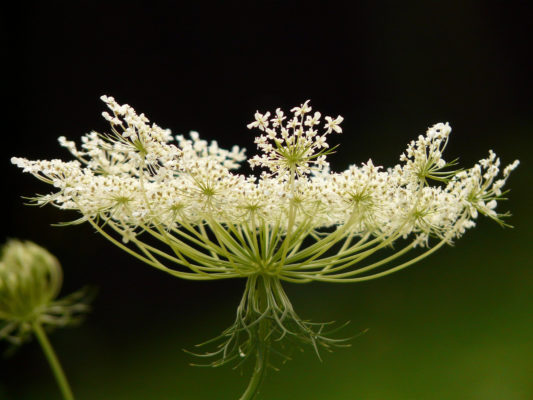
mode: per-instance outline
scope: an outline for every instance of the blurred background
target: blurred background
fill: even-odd
[[[436,122],[449,122],[454,127],[446,158],[460,157],[461,166],[470,166],[493,149],[506,165],[519,157],[521,164],[509,181],[510,199],[501,206],[514,214],[508,221],[515,229],[503,229],[485,218],[460,241],[402,272],[379,280],[353,285],[284,285],[300,316],[316,321],[352,321],[344,331],[347,336],[369,329],[367,333],[353,340],[350,348],[323,355],[321,363],[309,348],[277,372],[270,371],[260,399],[397,400],[432,399],[533,400],[533,296],[532,241],[533,49],[531,2],[454,0],[443,2],[281,2],[221,2],[217,5],[201,2],[20,2],[2,16],[5,108],[2,147],[3,195],[2,242],[11,237],[33,240],[60,258],[65,272],[64,294],[88,284],[100,288],[92,312],[81,327],[58,330],[50,336],[79,400],[237,399],[246,385],[249,371],[190,368],[193,358],[182,351],[217,335],[231,323],[245,282],[191,282],[178,280],[145,266],[104,240],[87,225],[59,228],[50,225],[73,217],[50,207],[40,208],[24,206],[21,197],[51,190],[9,163],[12,155],[34,159],[69,158],[56,139],[60,134],[74,140],[91,130],[106,131],[100,95],[108,93],[178,135],[197,129],[204,139],[216,139],[223,148],[238,144],[254,155],[253,133],[245,129],[256,110],[288,109],[311,98],[313,107],[327,115],[344,115],[343,134],[331,139],[341,147],[329,160],[336,171],[372,158],[376,165],[393,166],[408,142]],[[59,399],[59,393],[39,347],[34,340],[10,357],[0,359],[0,400]]]

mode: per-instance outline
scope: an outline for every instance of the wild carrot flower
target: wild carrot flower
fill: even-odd
[[[263,169],[259,176],[241,174],[235,171],[246,158],[243,150],[236,146],[229,150],[219,148],[217,143],[204,141],[194,131],[188,138],[172,135],[126,105],[119,105],[112,97],[102,96],[111,113],[102,114],[110,122],[111,132],[105,134],[92,132],[82,137],[81,148],[61,136],[59,142],[75,156],[76,161],[11,159],[14,164],[56,188],[52,193],[33,198],[36,204],[51,204],[62,209],[79,211],[81,222],[86,221],[111,242],[147,264],[180,278],[195,280],[247,278],[245,292],[238,309],[235,323],[221,335],[222,344],[210,355],[219,357],[211,364],[216,366],[231,362],[239,363],[254,355],[257,361],[252,380],[242,399],[250,398],[256,390],[270,354],[283,354],[276,345],[283,346],[286,339],[326,348],[340,343],[328,335],[326,325],[305,322],[296,314],[280,282],[358,282],[378,278],[407,267],[457,239],[474,226],[479,213],[501,222],[504,215],[495,210],[504,193],[502,189],[511,171],[519,164],[517,160],[500,172],[500,162],[493,152],[471,168],[454,170],[455,161],[447,161],[442,157],[451,131],[449,124],[437,123],[409,144],[398,165],[387,169],[377,166],[370,160],[341,172],[332,172],[325,157],[333,151],[327,140],[331,133],[341,133],[342,116],[330,117],[314,111],[308,101],[292,109],[289,116],[278,108],[274,114],[257,112],[247,128],[259,128],[260,134],[255,140],[260,153],[248,160],[252,167]]]

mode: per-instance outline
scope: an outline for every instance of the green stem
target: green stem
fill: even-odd
[[[269,347],[268,339],[269,329],[269,323],[268,319],[262,319],[256,327],[256,360],[253,372],[247,387],[245,391],[239,400],[251,400],[255,398],[264,379],[268,365]],[[270,290],[266,281],[269,278],[265,276],[258,276],[254,294],[254,301],[258,307],[261,315],[268,306],[267,291]],[[250,303],[249,306],[254,307]]]
[[[32,325],[35,334],[40,344],[54,374],[59,387],[65,400],[74,400],[72,392],[66,377],[59,361],[51,345],[43,328],[38,322],[34,322]]]
[[[247,387],[245,391],[239,399],[240,400],[249,400],[253,399],[258,392],[261,384],[265,375],[267,365],[268,361],[268,348],[262,344],[258,344],[258,347],[256,357],[256,362],[252,376]]]

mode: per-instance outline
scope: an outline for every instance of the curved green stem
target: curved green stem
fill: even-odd
[[[43,350],[53,372],[59,387],[65,400],[75,400],[73,395],[69,384],[59,361],[51,345],[43,328],[38,322],[34,322],[32,325],[35,334]]]
[[[262,343],[258,345],[256,357],[256,361],[253,372],[252,376],[247,387],[245,391],[239,399],[240,400],[250,400],[254,398],[258,392],[266,372],[268,361],[268,347]]]

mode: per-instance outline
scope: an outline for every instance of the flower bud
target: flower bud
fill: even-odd
[[[50,326],[64,326],[76,320],[80,313],[87,310],[87,306],[83,301],[85,291],[80,291],[60,300],[56,300],[62,285],[62,271],[59,261],[45,249],[30,241],[10,240],[3,246],[0,261],[0,339],[5,338],[14,343],[19,343],[26,338],[31,330],[32,323],[39,323]]]

